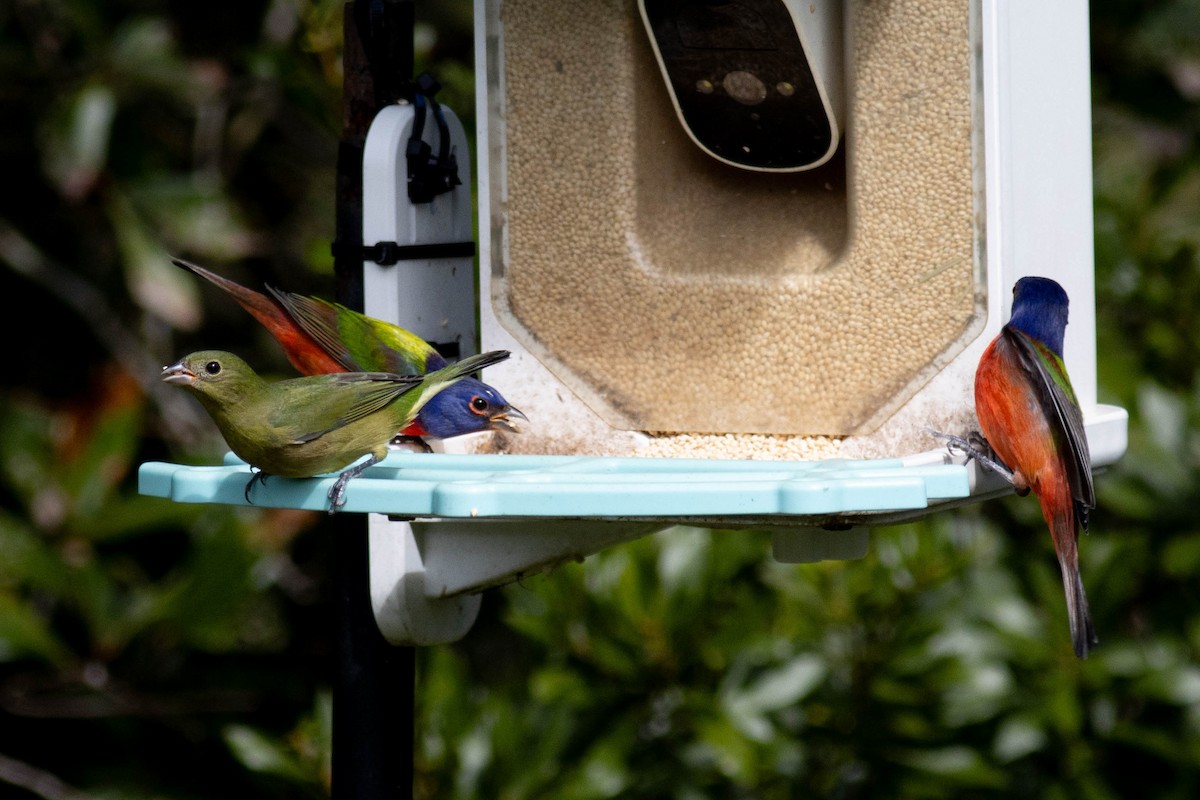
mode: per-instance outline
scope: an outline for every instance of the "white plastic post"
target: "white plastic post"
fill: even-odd
[[[1023,275],[1049,276],[1062,284],[1070,299],[1070,314],[1064,346],[1064,359],[1084,414],[1093,464],[1104,465],[1115,462],[1127,449],[1127,411],[1119,407],[1098,404],[1095,297],[1089,25],[1087,0],[1041,3],[1034,0],[984,0],[981,15],[989,323],[977,342],[959,357],[976,360],[1010,315],[1013,285]]]
[[[460,185],[426,203],[414,203],[409,200],[406,149],[415,125],[416,109],[412,104],[403,103],[382,108],[368,130],[363,157],[363,242],[368,246],[387,241],[402,245],[458,243],[472,241],[471,156],[463,126],[451,109],[442,107],[457,163]],[[431,342],[458,345],[460,357],[478,352],[473,256],[405,259],[389,267],[364,260],[364,313],[396,323]],[[394,644],[429,645],[461,639],[473,624],[481,602],[479,596],[431,597],[425,592],[424,564],[410,524],[374,514],[369,515],[370,578],[373,607],[382,634]],[[436,153],[441,144],[432,111],[428,109],[421,137]]]
[[[363,243],[368,246],[389,241],[401,245],[470,242],[473,238],[471,191],[471,157],[464,128],[452,110],[442,106],[456,159],[461,185],[427,203],[413,204],[409,199],[406,148],[414,126],[416,109],[410,104],[399,104],[382,108],[368,131],[363,158]],[[395,322],[430,342],[458,344],[461,357],[476,353],[478,340],[475,304],[474,257],[468,256],[401,260],[396,265],[383,266],[370,261],[364,261],[364,310],[367,315]],[[432,112],[427,113],[421,137],[436,151],[440,144]]]

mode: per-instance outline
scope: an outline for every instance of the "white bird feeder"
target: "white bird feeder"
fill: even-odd
[[[1071,297],[1064,357],[1085,417],[1094,468],[1112,464],[1126,450],[1126,411],[1097,403],[1087,3],[1002,0],[687,3],[646,0],[476,0],[479,291],[475,295],[471,259],[460,249],[472,230],[466,136],[449,108],[441,135],[426,115],[419,136],[436,149],[449,135],[463,184],[422,204],[408,201],[404,152],[419,110],[408,104],[384,108],[369,133],[364,166],[364,241],[394,243],[408,254],[398,265],[364,264],[365,311],[466,353],[507,348],[513,357],[482,376],[529,416],[524,432],[447,439],[434,454],[397,453],[350,484],[345,511],[371,514],[372,590],[380,629],[394,643],[429,644],[461,638],[474,622],[481,590],[679,523],[773,531],[776,557],[787,562],[854,557],[865,552],[867,529],[1009,492],[1001,480],[955,460],[928,429],[962,434],[974,428],[973,377],[979,355],[1007,320],[1013,285],[1021,275],[1054,277]],[[240,503],[248,469],[235,461],[216,469],[144,464],[141,491],[185,501]],[[322,509],[331,479],[274,480],[254,490],[257,504]]]

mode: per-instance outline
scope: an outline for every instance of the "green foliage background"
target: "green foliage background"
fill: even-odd
[[[910,797],[1191,798],[1200,794],[1200,355],[1200,146],[1200,3],[1099,0],[1092,4],[1097,272],[1101,400],[1130,409],[1130,452],[1098,480],[1099,507],[1081,559],[1103,645],[1084,663],[1071,655],[1057,569],[1034,501],[1012,498],[874,532],[865,560],[791,567],[773,562],[765,535],[675,529],[485,595],[482,618],[462,643],[418,651],[417,795],[424,798],[661,798]],[[148,459],[211,462],[224,448],[196,406],[157,381],[158,368],[197,345],[251,351],[267,370],[290,374],[277,348],[241,310],[168,263],[183,253],[246,281],[332,296],[333,173],[340,122],[341,3],[328,0],[166,3],[149,0],[17,0],[0,6],[0,296],[5,298],[6,375],[0,402],[0,796],[62,798],[322,797],[327,793],[331,672],[330,539],[321,514],[170,504],[135,494],[136,465]],[[418,3],[418,70],[431,66],[447,88],[443,97],[472,125],[470,3]]]

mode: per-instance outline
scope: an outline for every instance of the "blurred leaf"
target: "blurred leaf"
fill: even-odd
[[[136,212],[147,228],[155,231],[163,246],[173,256],[183,252],[203,252],[211,259],[222,262],[231,262],[251,256],[263,246],[261,241],[228,194],[218,185],[197,175],[154,174],[130,186],[129,213]],[[166,260],[153,261],[153,274],[146,277],[161,281],[173,292],[183,285],[188,287],[181,302],[190,301],[193,306],[199,306],[200,296],[195,279]]]
[[[116,114],[116,97],[109,86],[90,84],[82,87],[78,93],[64,102],[60,99],[61,109],[57,118],[47,126],[46,171],[56,183],[61,193],[69,197],[79,197],[91,190],[106,165],[113,120]]]
[[[262,772],[298,781],[306,777],[305,772],[296,762],[292,754],[279,744],[278,739],[244,725],[231,725],[226,727],[224,734],[226,743],[237,759],[251,771]]]
[[[1002,763],[1010,763],[1040,750],[1046,745],[1048,738],[1042,728],[1033,720],[1016,715],[1003,721],[997,731],[994,746],[995,757]]]
[[[730,688],[723,693],[722,703],[731,719],[750,738],[766,740],[775,732],[765,715],[794,705],[813,691],[826,676],[826,667],[820,659],[812,655],[800,655],[781,666],[767,671],[743,686]]]
[[[198,286],[184,272],[171,264],[172,254],[166,249],[165,244],[145,223],[129,200],[117,192],[111,192],[110,196],[109,211],[112,216],[126,269],[131,293],[143,308],[180,330],[187,331],[196,330],[200,321]]]
[[[902,754],[898,759],[921,771],[927,772],[960,787],[1001,788],[1006,785],[1006,780],[1003,772],[987,764],[978,752],[964,746],[950,746],[942,748]]]
[[[21,599],[0,589],[0,662],[17,660],[22,658],[37,657],[59,666],[66,666],[70,661],[70,652],[54,633],[48,620]]]

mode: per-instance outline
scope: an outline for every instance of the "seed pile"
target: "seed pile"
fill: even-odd
[[[841,155],[817,170],[788,174],[755,173],[724,165],[699,150],[678,123],[633,0],[505,0],[500,10],[503,120],[504,160],[492,182],[495,231],[493,301],[501,323],[536,352],[553,352],[563,382],[579,381],[598,416],[621,430],[659,431],[638,454],[691,456],[747,452],[763,458],[820,458],[837,455],[839,437],[873,430],[922,388],[983,326],[976,281],[971,33],[967,4],[946,0],[848,1],[847,134]]]
[[[821,436],[743,434],[655,434],[645,445],[628,454],[647,457],[703,458],[742,459],[784,461],[819,460],[838,458],[841,454],[841,438]]]

